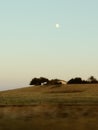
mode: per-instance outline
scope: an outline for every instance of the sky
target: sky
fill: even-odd
[[[35,0],[5,0],[0,2],[0,90],[11,89],[28,86],[32,78],[37,77],[46,77],[50,79],[55,78],[63,79],[67,81],[72,78],[77,77],[81,77],[84,79],[86,79],[92,75],[98,78],[98,36],[98,0]],[[56,28],[56,24],[60,24],[60,28]]]

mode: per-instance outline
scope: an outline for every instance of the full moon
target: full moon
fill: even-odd
[[[61,27],[59,26],[61,25],[57,24],[55,25],[57,29]]]

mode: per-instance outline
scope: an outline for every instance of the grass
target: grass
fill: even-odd
[[[98,84],[94,84],[88,85],[82,84],[84,85],[71,85],[51,86],[38,86],[34,87],[32,86],[19,89],[4,91],[0,92],[0,130],[22,130],[20,129],[29,130],[52,130],[56,129],[57,130],[63,130],[67,129],[72,130],[98,130],[98,124],[97,126],[98,118],[98,111],[97,113],[98,107]]]
[[[60,103],[67,104],[77,103],[78,104],[82,103],[87,104],[85,103],[93,104],[98,103],[98,84],[93,84],[89,85],[85,84],[87,85],[63,85],[58,87],[56,86],[41,86],[29,87],[18,89],[6,91],[0,92],[0,105],[26,105],[43,104],[49,103],[52,104],[56,104]]]
[[[28,130],[52,130],[56,129],[57,130],[66,130],[64,129],[75,130],[97,130],[98,128],[97,122],[98,120],[98,111],[97,113],[98,106],[91,106],[87,105],[85,106],[77,105],[79,106],[71,105],[73,106],[59,105],[47,105],[48,104],[44,105],[26,106],[19,107],[19,106],[0,107],[0,130],[22,130],[20,129]]]

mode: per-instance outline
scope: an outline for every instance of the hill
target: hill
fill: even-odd
[[[45,86],[47,85],[41,86],[32,86],[19,89],[17,89],[5,91],[0,92],[0,105],[27,105],[44,104],[63,104],[61,103],[66,104],[91,104],[98,103],[98,84],[83,84],[71,85],[65,84],[67,85]]]
[[[53,129],[60,130],[64,130],[66,129],[73,130],[73,128],[76,130],[90,130],[95,129],[93,130],[98,130],[98,124],[97,126],[98,116],[98,84],[83,84],[79,85],[75,85],[47,86],[35,86],[27,87],[19,89],[12,90],[0,92],[0,130],[22,130],[20,129],[29,130],[33,129],[36,130],[55,130]]]

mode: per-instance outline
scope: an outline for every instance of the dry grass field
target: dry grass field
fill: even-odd
[[[60,103],[67,104],[73,104],[71,103],[79,104],[83,103],[84,104],[93,104],[98,103],[98,84],[84,84],[80,85],[70,85],[52,86],[43,86],[27,87],[19,89],[6,91],[0,92],[0,105],[26,105],[43,104],[47,103],[50,104],[56,104]]]
[[[63,130],[67,129],[72,130],[98,130],[98,123],[97,125],[98,117],[98,84],[92,84],[90,85],[84,84],[80,85],[71,85],[51,86],[37,86],[33,87],[33,86],[24,88],[0,92],[0,130],[21,130],[19,129],[28,130],[55,130],[53,129],[59,130]]]

